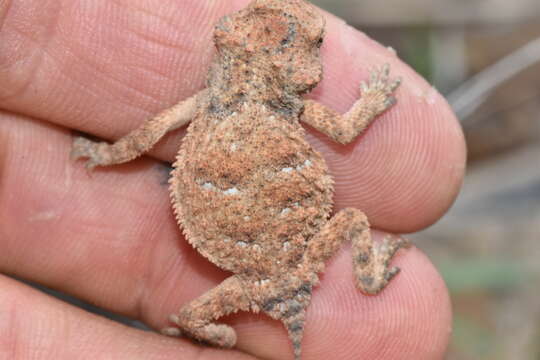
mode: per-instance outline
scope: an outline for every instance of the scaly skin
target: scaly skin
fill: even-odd
[[[113,144],[95,143],[83,138],[75,139],[72,152],[73,158],[88,157],[87,167],[110,165],[128,161],[148,150],[168,131],[191,122],[175,163],[170,182],[174,211],[188,241],[211,262],[234,274],[221,284],[184,307],[170,318],[178,327],[163,329],[167,335],[186,335],[213,345],[232,348],[237,336],[230,326],[213,323],[219,317],[238,311],[262,311],[284,323],[292,340],[296,359],[300,359],[306,309],[310,302],[313,287],[318,283],[318,274],[324,270],[324,262],[338,250],[343,241],[352,240],[355,280],[360,291],[377,295],[398,272],[398,268],[389,268],[389,262],[397,250],[407,244],[399,238],[387,238],[381,245],[372,242],[367,217],[358,209],[344,209],[331,218],[333,183],[323,158],[305,141],[301,120],[341,143],[349,143],[378,116],[395,103],[393,92],[400,83],[389,79],[387,65],[373,72],[370,81],[361,84],[362,96],[343,117],[320,104],[300,97],[317,85],[323,75],[319,50],[324,33],[324,19],[317,9],[303,0],[254,0],[247,8],[235,14],[222,18],[216,27],[214,35],[217,52],[209,73],[206,89],[157,116]]]

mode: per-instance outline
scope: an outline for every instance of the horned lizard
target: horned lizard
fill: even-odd
[[[333,182],[323,158],[306,142],[300,122],[306,123],[340,143],[349,143],[369,125],[371,121],[395,103],[393,94],[400,80],[390,80],[388,66],[373,70],[369,82],[361,82],[361,96],[346,114],[341,115],[317,102],[300,97],[315,87],[323,77],[319,49],[323,41],[325,21],[322,15],[314,6],[303,0],[253,0],[245,9],[221,19],[214,29],[214,40],[217,51],[209,71],[206,89],[162,112],[113,144],[93,142],[82,137],[74,139],[72,158],[90,158],[85,165],[90,168],[127,162],[147,151],[166,133],[191,122],[175,162],[170,182],[174,211],[189,243],[212,263],[233,274],[219,285],[185,306],[169,319],[177,326],[163,331],[167,335],[185,335],[216,346],[233,347],[236,341],[235,331],[227,325],[214,323],[218,318],[237,311],[263,312],[283,322],[293,344],[295,360],[300,358],[306,310],[325,263],[339,248],[344,240],[352,241],[354,277],[357,287],[364,293],[377,294],[400,270],[388,264],[397,250],[407,244],[399,238],[386,238],[381,244],[371,241],[369,224],[363,212],[353,208],[344,209],[331,217]]]

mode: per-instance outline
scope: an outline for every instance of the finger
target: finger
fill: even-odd
[[[4,359],[81,359],[131,359],[158,360],[178,359],[180,353],[182,359],[211,359],[246,360],[255,358],[237,351],[230,351],[199,347],[189,342],[166,338],[153,333],[133,329],[91,314],[55,299],[19,282],[0,275],[0,353]]]
[[[8,84],[0,89],[0,108],[46,119],[64,126],[81,130],[109,139],[116,139],[139,125],[144,119],[201,88],[212,53],[211,34],[214,21],[224,14],[242,7],[248,1],[183,1],[157,6],[151,1],[120,1],[113,4],[102,0],[89,3],[67,1],[51,2],[13,0],[4,21],[0,42],[0,83]],[[401,76],[405,80],[397,93],[398,105],[376,121],[363,137],[348,147],[338,146],[311,130],[310,141],[323,152],[336,179],[336,210],[345,206],[359,207],[367,213],[375,226],[398,232],[415,231],[432,223],[443,214],[455,198],[463,176],[465,152],[461,131],[444,98],[387,50],[328,14],[328,37],[322,50],[326,77],[312,96],[318,100],[343,112],[358,98],[360,81],[367,78],[368,69],[386,62],[392,65],[392,76]],[[167,137],[153,154],[163,159],[173,159],[181,132]],[[90,30],[84,23],[93,24]]]
[[[448,344],[451,326],[451,315],[449,298],[443,282],[427,258],[414,248],[399,253],[393,263],[403,270],[378,296],[367,296],[360,294],[353,284],[351,262],[349,249],[341,252],[332,260],[322,278],[321,285],[314,290],[313,301],[308,310],[305,335],[302,345],[305,359],[334,359],[420,360],[443,359]],[[232,324],[238,332],[239,348],[263,358],[279,360],[292,358],[292,348],[280,323],[272,322],[271,326],[264,326],[269,320],[253,315],[247,315],[233,320]],[[383,235],[377,232],[376,238],[381,239]]]
[[[166,176],[160,167],[147,159],[119,167],[114,171],[96,171],[90,175],[82,168],[69,163],[67,151],[56,151],[69,146],[69,135],[49,125],[21,118],[5,117],[0,123],[0,134],[10,134],[0,185],[0,218],[6,220],[1,228],[3,235],[0,239],[0,271],[26,278],[72,294],[110,310],[143,320],[155,328],[163,327],[168,314],[175,311],[221,281],[227,275],[203,260],[181,237],[170,210],[166,188]],[[405,355],[414,350],[420,355],[441,352],[448,334],[449,308],[443,283],[433,268],[417,250],[404,252],[396,263],[404,269],[380,297],[370,298],[362,295],[352,287],[350,253],[344,253],[330,264],[311,307],[306,333],[306,351],[324,352],[317,343],[317,336],[322,334],[340,344],[361,341],[362,347],[350,348],[367,354],[381,344],[380,338],[390,347],[392,339],[384,334],[409,334],[398,347]],[[266,356],[273,345],[287,343],[284,329],[262,317],[257,320],[236,320],[241,338],[238,348]],[[420,340],[427,332],[437,341],[429,344]],[[277,352],[280,356],[291,349],[287,347]],[[358,312],[350,323],[352,309]],[[274,343],[274,334],[281,334]],[[420,320],[424,326],[414,325]],[[381,324],[373,324],[377,318]]]
[[[322,151],[337,182],[334,201],[337,209],[351,206],[365,210],[374,226],[396,232],[411,232],[416,231],[438,220],[453,202],[460,188],[465,167],[465,147],[461,128],[445,99],[430,85],[395,56],[393,52],[370,39],[340,20],[330,16],[327,26],[328,32],[327,41],[323,47],[323,56],[325,60],[325,78],[312,94],[316,100],[345,113],[358,97],[358,84],[369,77],[369,70],[387,63],[391,65],[391,76],[400,76],[403,82],[396,92],[397,104],[373,122],[367,131],[352,144],[344,147],[317,132],[308,133],[309,139],[318,150]]]

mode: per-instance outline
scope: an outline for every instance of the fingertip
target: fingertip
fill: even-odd
[[[308,137],[311,143],[323,153],[336,182],[335,203],[337,209],[351,206],[360,208],[368,214],[371,223],[377,227],[396,232],[405,233],[417,231],[430,225],[440,218],[453,203],[460,189],[465,171],[466,149],[462,129],[452,110],[442,95],[430,84],[396,56],[395,51],[384,46],[328,13],[328,37],[322,49],[325,73],[324,79],[310,96],[316,100],[343,113],[361,96],[359,86],[369,75],[369,70],[390,63],[390,78],[401,79],[401,84],[395,93],[396,104],[374,121],[367,130],[351,144],[345,147],[334,144],[322,134],[310,130]]]
[[[321,276],[321,283],[314,291],[311,305],[307,309],[306,325],[302,347],[303,356],[308,359],[325,359],[329,358],[344,359],[408,360],[412,359],[423,360],[439,359],[443,358],[451,332],[451,308],[448,292],[443,280],[431,262],[419,249],[412,246],[398,252],[392,262],[392,266],[397,266],[401,270],[384,290],[377,295],[370,296],[362,294],[354,284],[350,249],[344,249],[327,264],[327,269]],[[238,348],[265,359],[279,359],[292,358],[292,347],[282,324],[260,315],[244,314],[231,320],[238,333]],[[374,232],[375,241],[381,241],[385,234]]]
[[[312,313],[308,321],[305,341],[307,352],[315,351],[321,359],[338,351],[343,353],[341,358],[398,359],[441,359],[448,345],[451,326],[451,308],[448,292],[443,280],[429,259],[416,247],[400,250],[393,261],[392,265],[399,267],[401,271],[382,292],[375,296],[365,296],[353,286],[350,253],[344,250],[329,266],[323,277],[319,291],[315,293],[312,305]],[[324,337],[320,337],[318,327],[331,329]],[[383,238],[380,233],[375,232],[375,238]],[[323,339],[324,343],[317,342],[317,338]]]

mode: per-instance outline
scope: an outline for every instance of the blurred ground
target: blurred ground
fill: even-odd
[[[454,329],[452,343],[447,356],[448,360],[525,360],[540,359],[540,299],[537,292],[540,278],[540,2],[536,0],[511,1],[491,0],[462,1],[456,0],[390,0],[384,1],[362,0],[314,0],[318,5],[346,19],[349,24],[359,28],[375,39],[396,49],[400,57],[423,75],[448,97],[459,117],[465,131],[469,152],[467,173],[463,189],[455,205],[442,220],[427,230],[410,236],[429,256],[442,272],[450,289],[454,311]]]

